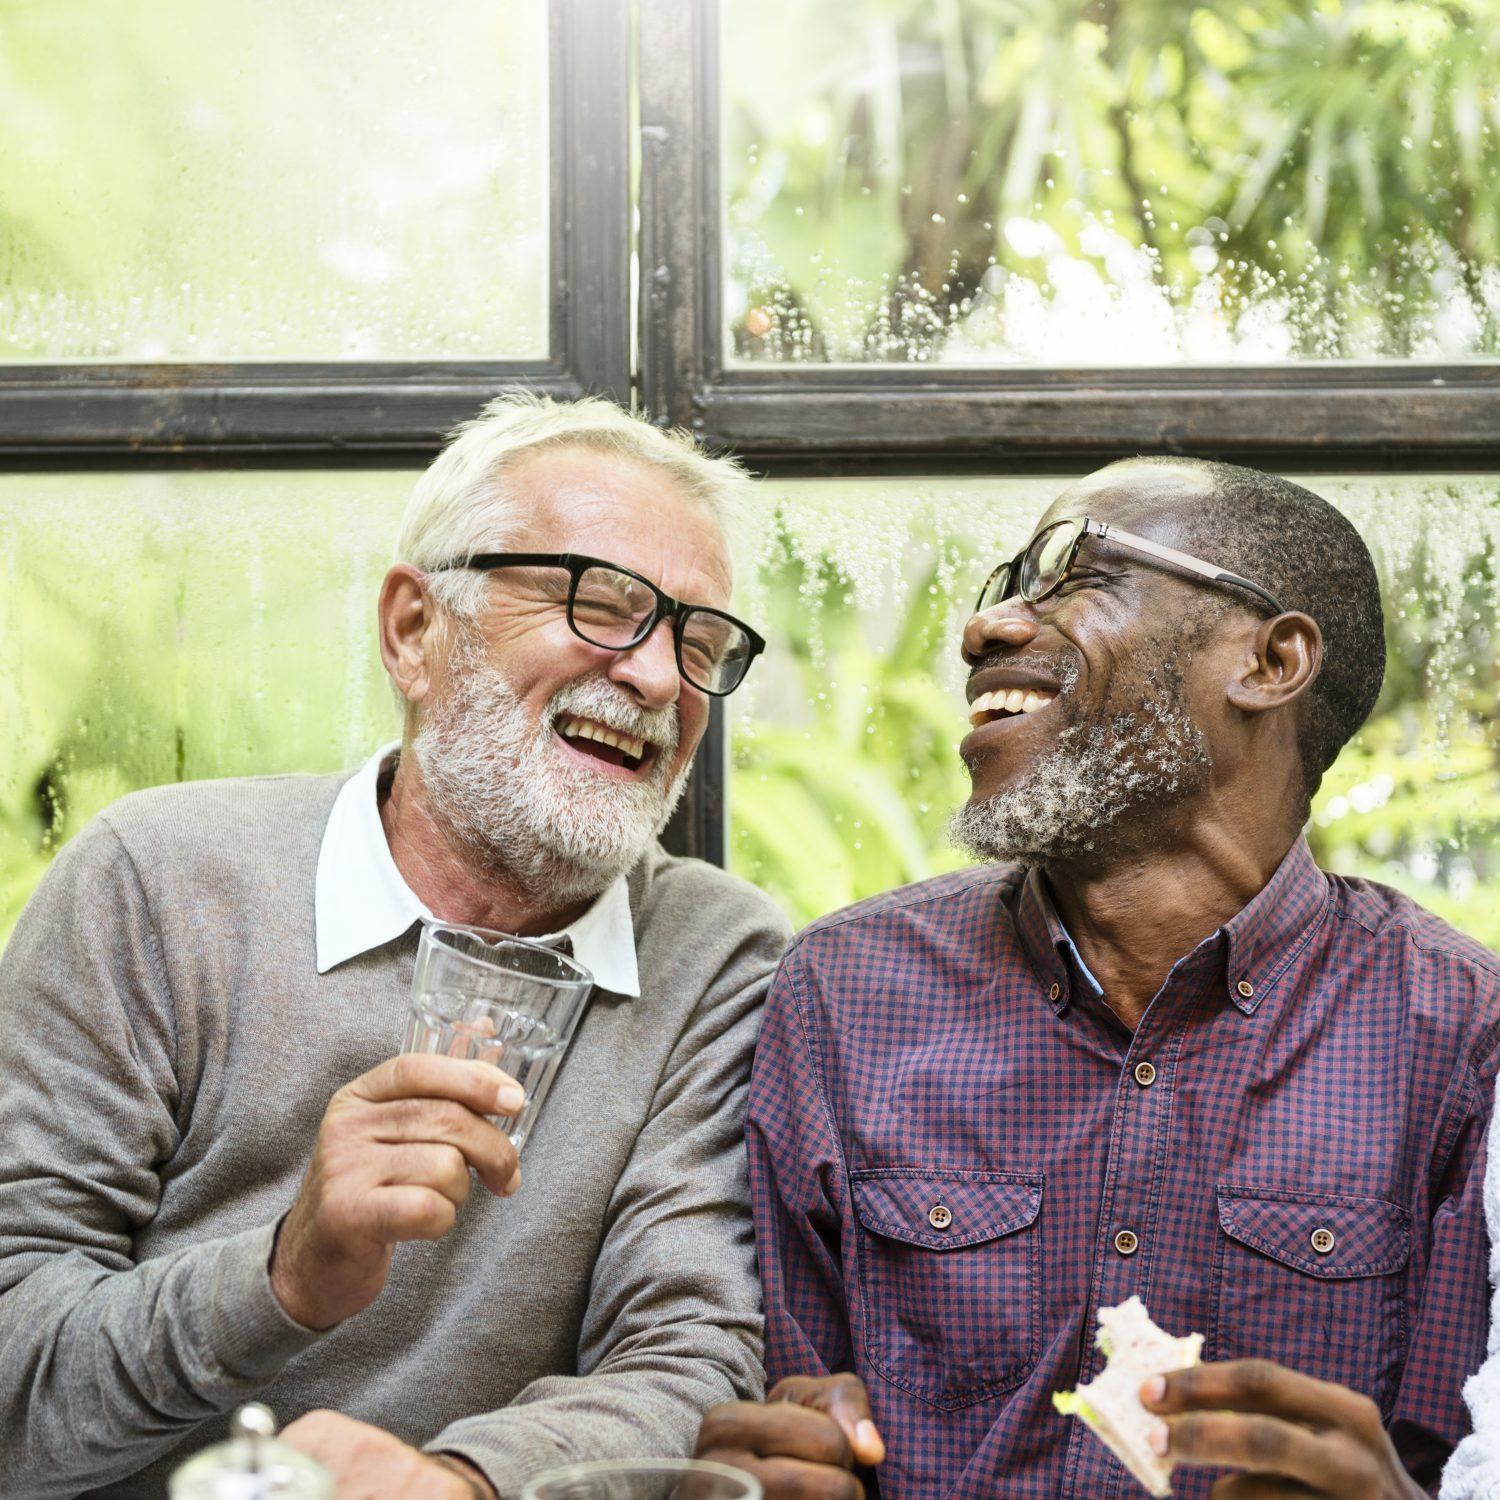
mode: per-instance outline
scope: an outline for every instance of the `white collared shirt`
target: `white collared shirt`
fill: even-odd
[[[338,792],[321,843],[315,881],[316,970],[322,974],[353,957],[402,937],[417,920],[437,920],[406,883],[392,857],[379,812],[377,786],[382,766],[398,747],[392,743],[375,753]],[[539,941],[568,937],[574,957],[590,971],[598,987],[623,996],[640,996],[637,956],[625,877],[621,875],[568,927]]]

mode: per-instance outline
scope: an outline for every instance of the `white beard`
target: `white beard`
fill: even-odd
[[[1187,708],[1175,652],[1159,668],[1147,671],[1144,683],[1113,694],[1095,718],[1086,723],[1075,715],[1058,733],[1055,743],[1010,788],[958,810],[949,824],[951,841],[981,859],[1042,865],[1103,855],[1113,859],[1150,848],[1163,827],[1162,813],[1186,801],[1208,782],[1212,769],[1207,747]],[[1061,708],[1077,676],[1076,669],[1063,684]]]
[[[555,900],[576,900],[597,895],[637,862],[667,823],[686,786],[688,767],[671,780],[671,761],[680,737],[676,709],[642,710],[599,674],[574,681],[555,692],[538,722],[534,721],[503,672],[460,636],[455,644],[449,685],[441,698],[427,703],[411,748],[434,816],[487,865],[531,894]],[[563,712],[583,716],[654,743],[656,750],[648,775],[627,784],[595,771],[557,746],[552,725]]]

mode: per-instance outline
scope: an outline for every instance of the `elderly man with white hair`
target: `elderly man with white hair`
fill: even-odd
[[[77,1495],[154,1498],[189,1452],[223,1436],[231,1409],[256,1397],[293,1422],[286,1435],[333,1470],[342,1500],[397,1494],[422,1500],[515,1495],[528,1475],[570,1460],[687,1453],[707,1407],[759,1389],[761,1331],[740,1143],[743,1100],[758,1010],[787,931],[765,897],[704,863],[667,856],[656,841],[684,785],[714,697],[734,690],[763,643],[731,614],[726,515],[743,480],[735,468],[604,403],[506,397],[465,428],[419,481],[378,603],[380,655],[405,707],[404,736],[351,776],[262,778],[157,788],[115,803],[59,854],[0,961],[0,1492],[11,1500]],[[519,1168],[512,1144],[490,1118],[514,1111],[518,1089],[489,1064],[399,1051],[420,924],[434,918],[567,944],[596,982]]]

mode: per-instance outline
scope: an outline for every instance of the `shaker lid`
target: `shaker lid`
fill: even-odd
[[[201,1451],[175,1471],[169,1481],[170,1500],[335,1500],[332,1479],[321,1465],[275,1438],[276,1422],[270,1409],[256,1402],[239,1409],[231,1420],[231,1439]]]

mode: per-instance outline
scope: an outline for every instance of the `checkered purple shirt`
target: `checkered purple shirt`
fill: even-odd
[[[876,898],[811,926],[789,949],[769,999],[749,1106],[748,1142],[767,1317],[768,1376],[853,1370],[866,1381],[889,1455],[878,1476],[883,1500],[1109,1500],[1141,1493],[1084,1426],[1055,1414],[1049,1397],[1097,1374],[1096,1311],[1136,1294],[1169,1332],[1203,1331],[1209,1360],[1261,1355],[1367,1393],[1380,1405],[1407,1466],[1426,1485],[1468,1425],[1459,1387],[1485,1356],[1487,1289],[1482,1191],[1485,1137],[1500,1043],[1500,961],[1393,891],[1321,873],[1299,840],[1261,894],[1175,966],[1132,1036],[1082,977],[1039,878],[1003,866],[964,872]],[[1180,1469],[1174,1489],[1183,1500],[1205,1497],[1216,1472]]]

